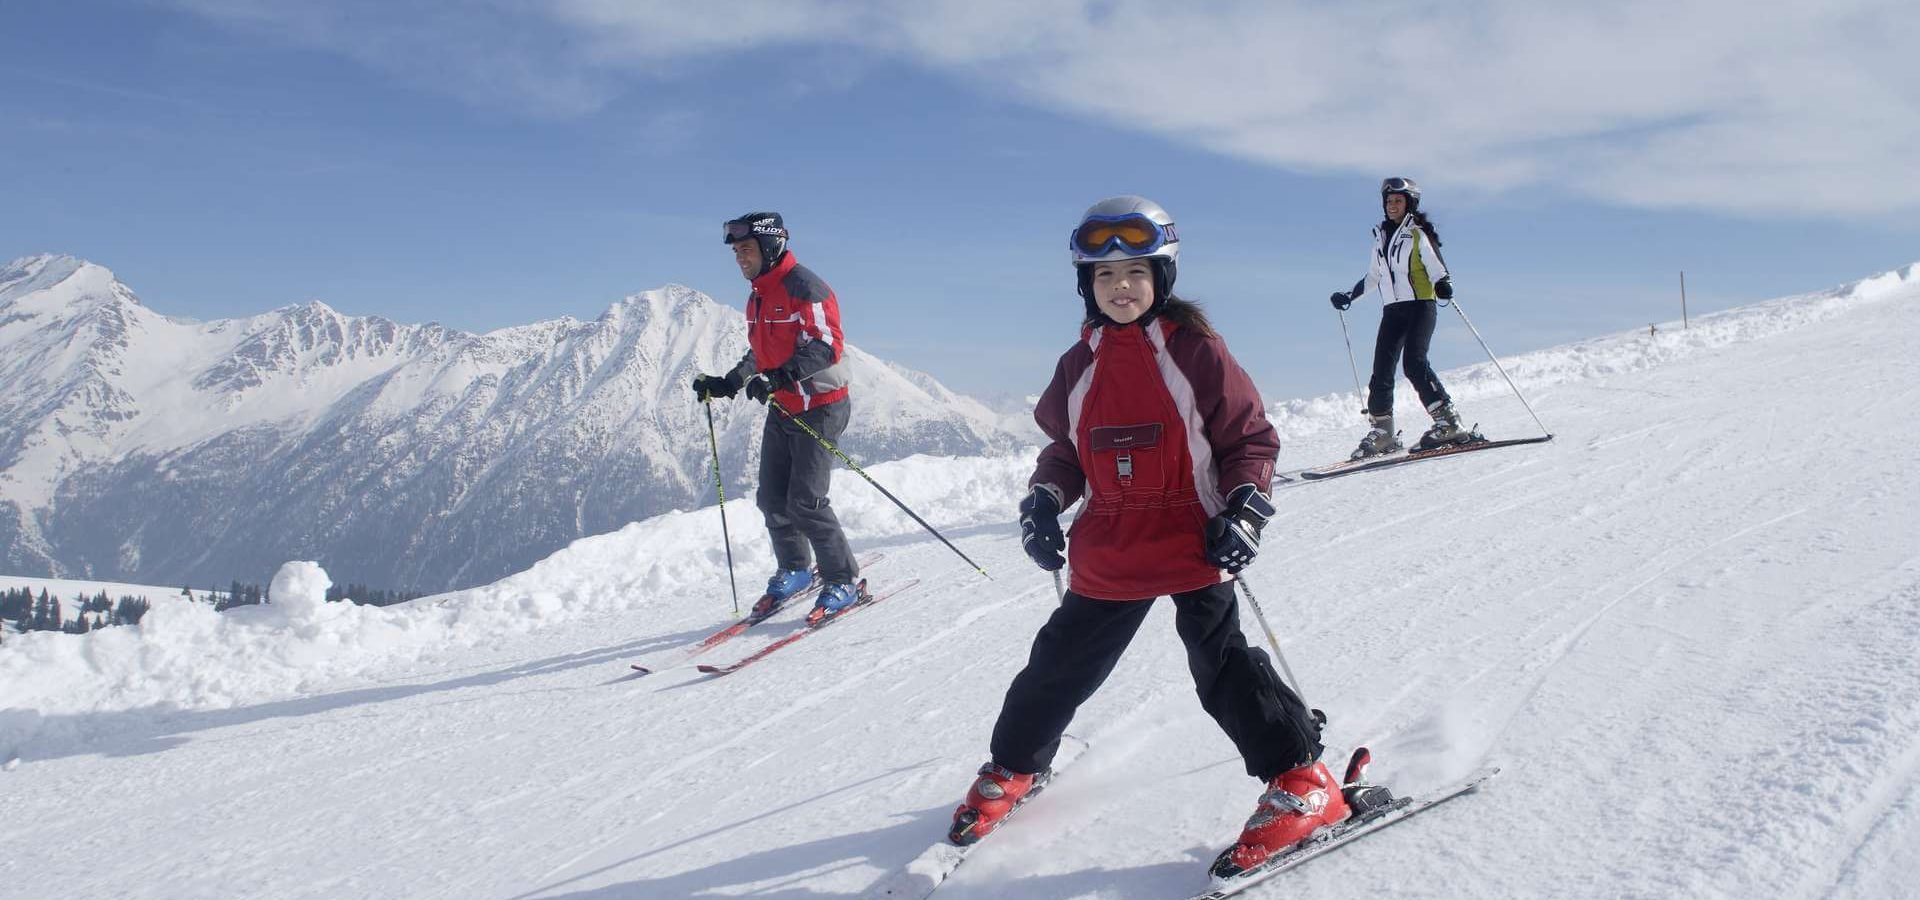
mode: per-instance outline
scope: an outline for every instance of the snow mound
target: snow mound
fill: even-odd
[[[523,572],[489,585],[386,607],[322,602],[330,581],[317,562],[288,562],[277,572],[269,591],[271,603],[215,613],[210,606],[163,594],[138,626],[109,628],[78,636],[35,632],[10,636],[0,650],[0,684],[8,685],[0,712],[0,759],[33,736],[58,738],[42,729],[46,716],[117,710],[223,708],[312,693],[389,668],[432,665],[461,649],[485,646],[581,617],[701,603],[721,616],[731,609],[719,506],[652,517],[607,534],[580,539]],[[1009,529],[1006,512],[1018,503],[1032,455],[966,458],[917,456],[873,466],[868,473],[946,534],[986,525]],[[921,527],[850,472],[837,475],[834,503],[850,537],[862,549],[917,539]],[[730,492],[728,519],[743,604],[751,602],[774,563],[759,512]]]

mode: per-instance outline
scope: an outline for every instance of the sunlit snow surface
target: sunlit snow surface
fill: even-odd
[[[1915,476],[1920,278],[1912,268],[1850,287],[1507,360],[1556,440],[1545,446],[1499,450],[1280,490],[1263,554],[1248,576],[1313,704],[1328,711],[1330,756],[1371,745],[1378,777],[1412,792],[1486,763],[1506,770],[1489,790],[1289,874],[1255,897],[1886,897],[1906,894],[1920,857],[1920,484]],[[9,634],[0,658],[0,773],[0,897],[806,897],[855,895],[936,839],[985,751],[999,699],[1052,605],[1052,581],[1025,561],[1011,520],[1030,458],[983,459],[909,458],[870,471],[995,575],[983,580],[850,472],[836,475],[834,502],[877,586],[918,577],[920,586],[724,680],[681,669],[630,679],[627,663],[656,660],[732,620],[716,509],[669,515],[578,542],[526,572],[486,587],[383,609],[328,603],[301,621],[266,606],[228,613],[160,597],[144,625],[76,636]],[[1164,603],[1073,727],[1093,749],[943,889],[941,897],[1180,897],[1203,886],[1205,862],[1235,834],[1259,790],[1197,703]],[[1351,395],[1275,405],[1286,470],[1338,459],[1357,437]],[[1534,425],[1489,366],[1448,375],[1464,414],[1491,435],[1520,436]],[[751,596],[772,563],[755,511],[737,501],[728,510],[742,591]],[[709,655],[730,660],[789,628],[796,611]]]

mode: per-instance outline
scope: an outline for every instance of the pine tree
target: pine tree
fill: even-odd
[[[31,604],[31,593],[23,588],[7,589],[0,597],[0,619],[11,620],[21,620],[24,611],[30,610]]]
[[[150,603],[144,598],[129,596],[122,596],[119,600],[114,613],[115,624],[137,625],[150,608]]]

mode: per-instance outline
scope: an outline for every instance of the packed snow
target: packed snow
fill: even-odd
[[[1410,793],[1490,764],[1506,770],[1488,789],[1292,872],[1250,896],[1581,897],[1900,897],[1920,857],[1920,484],[1909,472],[1920,428],[1897,414],[1920,390],[1920,363],[1906,347],[1920,326],[1920,267],[1853,285],[1503,360],[1557,439],[1317,483],[1283,483],[1261,557],[1247,576],[1312,704],[1328,711],[1331,761],[1362,743],[1375,750],[1375,776]],[[912,457],[868,470],[992,573],[985,580],[849,471],[836,475],[834,503],[877,590],[919,579],[899,595],[734,675],[712,680],[683,667],[634,678],[626,664],[658,661],[733,620],[718,508],[669,514],[576,542],[527,571],[488,586],[385,608],[319,603],[327,574],[295,561],[275,577],[274,604],[216,614],[203,604],[158,603],[142,624],[88,635],[12,634],[0,651],[1,897],[366,896],[544,898],[856,896],[936,840],[985,752],[998,701],[1052,605],[1053,581],[1025,560],[1012,519],[1031,456],[961,458]],[[1233,838],[1260,789],[1195,700],[1165,603],[1072,728],[1092,746],[1027,813],[983,846],[940,897],[1179,898],[1204,887],[1206,862]],[[1341,459],[1361,432],[1352,394],[1275,404],[1286,470]],[[1446,374],[1466,417],[1495,437],[1535,431],[1497,372],[1485,365]],[[726,508],[744,603],[772,565],[756,510],[736,500]],[[734,660],[792,626],[797,609],[702,658]]]

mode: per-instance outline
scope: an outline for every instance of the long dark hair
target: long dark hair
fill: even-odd
[[[1209,337],[1216,333],[1209,319],[1200,305],[1173,294],[1163,303],[1157,302],[1149,312],[1131,324],[1145,326],[1158,317],[1164,317],[1181,327]],[[1113,320],[1098,310],[1097,306],[1091,298],[1086,298],[1087,313],[1082,324],[1085,328],[1094,328],[1115,324]]]
[[[1131,324],[1146,325],[1156,317],[1164,315],[1181,327],[1193,330],[1205,336],[1216,334],[1204,312],[1198,305],[1180,298],[1172,289],[1177,273],[1177,264],[1170,259],[1156,257],[1149,260],[1154,276],[1155,302],[1144,315]],[[1078,291],[1084,302],[1083,327],[1098,327],[1116,324],[1100,310],[1094,296],[1092,281],[1093,265],[1079,265],[1077,273]]]
[[[1436,248],[1442,246],[1442,242],[1435,225],[1425,213],[1416,209],[1410,209],[1407,215],[1413,218],[1416,226],[1424,230]],[[1389,218],[1383,217],[1381,225],[1383,234],[1392,234],[1399,226]]]

